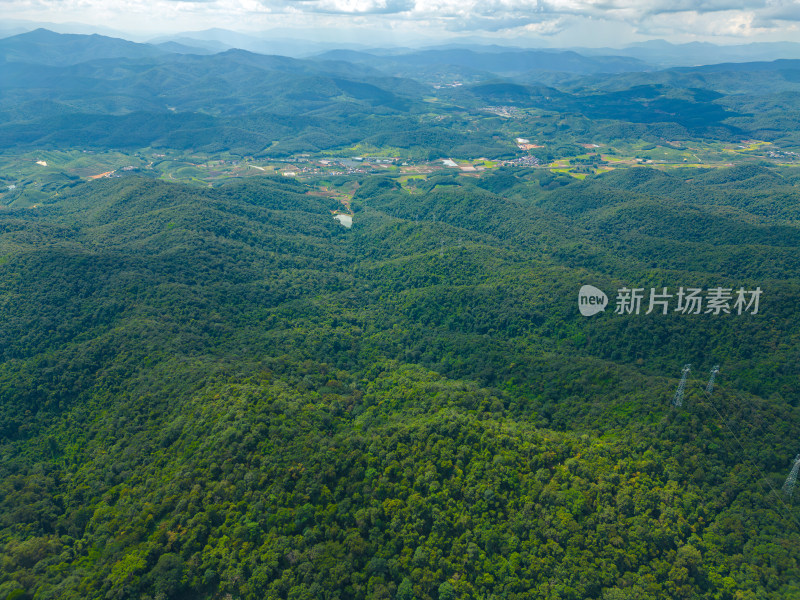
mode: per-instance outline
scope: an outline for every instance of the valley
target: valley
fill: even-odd
[[[539,169],[580,179],[622,168],[649,167],[658,169],[693,168],[719,168],[750,164],[800,168],[800,153],[784,149],[763,141],[745,140],[739,144],[718,142],[687,144],[675,142],[665,144],[623,143],[615,147],[596,144],[575,144],[585,153],[544,163],[531,154],[505,160],[468,157],[428,160],[391,156],[377,148],[364,156],[338,157],[332,154],[307,154],[275,160],[228,153],[214,154],[197,153],[187,154],[174,150],[145,148],[131,152],[90,150],[53,150],[0,153],[0,206],[25,207],[54,199],[63,187],[79,181],[108,177],[114,178],[134,175],[185,183],[212,186],[234,178],[279,175],[309,181],[350,178],[355,181],[367,175],[384,175],[402,180],[410,176],[424,178],[432,174],[450,171],[466,176],[475,176],[498,169],[516,168],[533,171]],[[535,148],[547,153],[549,144],[543,143]]]
[[[303,58],[132,42],[100,36],[66,35],[40,30],[0,39],[0,520],[0,599],[504,600],[800,599],[800,509],[792,481],[800,434],[800,126],[800,68],[794,59],[682,67],[680,46],[656,65],[635,57],[651,46],[615,55],[494,48],[334,50]],[[729,57],[737,48],[715,48],[711,55]]]

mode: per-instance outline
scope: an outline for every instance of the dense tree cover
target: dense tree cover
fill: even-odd
[[[76,184],[42,207],[0,213],[0,598],[600,598],[800,598],[800,512],[780,491],[800,434],[798,351],[797,179],[765,167],[662,172],[639,168],[578,181],[508,169],[481,179],[434,177],[426,180],[363,179],[353,200],[355,225],[348,231],[330,217],[337,204],[293,180],[256,178],[208,189],[130,178]],[[762,287],[764,294],[759,315],[618,315],[578,316],[576,291],[588,282],[613,295],[622,286]],[[669,405],[681,367],[687,361],[694,367],[682,409]],[[703,393],[711,365],[723,366],[714,395]]]
[[[336,60],[303,60],[232,50],[213,55],[168,54],[157,47],[92,36],[65,36],[39,31],[2,40],[3,59],[0,63],[0,149],[63,148],[158,148],[279,158],[301,153],[342,152],[359,145],[379,148],[414,159],[459,158],[513,158],[522,154],[512,141],[519,135],[534,137],[549,146],[539,154],[550,159],[574,156],[586,140],[607,143],[640,139],[661,144],[667,141],[760,139],[795,148],[798,144],[800,86],[796,60],[678,69],[642,74],[643,63],[622,57],[582,57],[574,53],[434,51],[384,58],[357,52],[332,53]],[[559,63],[567,73],[588,73],[582,77],[554,76],[553,86],[540,83],[542,70],[553,71]],[[434,88],[430,85],[431,71],[435,80],[467,76],[470,82],[463,86]],[[513,108],[513,118],[498,118],[497,107]],[[486,63],[488,69],[465,66],[466,59]],[[427,63],[453,54],[454,63]],[[517,70],[532,60],[529,69]],[[588,75],[599,71],[610,75]]]

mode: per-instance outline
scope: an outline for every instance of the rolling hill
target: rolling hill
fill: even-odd
[[[502,180],[431,179],[407,187],[387,178],[364,178],[353,197],[354,227],[346,230],[330,217],[337,203],[297,181],[255,178],[206,189],[132,177],[75,184],[44,207],[0,212],[1,409],[0,592],[9,597],[216,597],[227,594],[250,598],[464,598],[505,594],[508,598],[735,597],[787,598],[798,593],[798,510],[779,496],[800,427],[797,400],[798,289],[796,176],[764,167],[663,173],[643,168],[552,187],[546,176],[507,171]],[[586,319],[577,313],[577,289],[588,281],[609,291],[627,286],[761,287],[765,294],[758,314],[606,314]],[[690,361],[693,369],[682,409],[671,406],[680,367]],[[723,365],[713,395],[703,392],[711,365]]]

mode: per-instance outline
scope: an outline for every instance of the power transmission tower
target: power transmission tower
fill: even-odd
[[[685,364],[682,370],[682,375],[675,395],[672,402],[673,406],[678,407],[682,407],[683,397],[684,391],[687,377],[690,371],[691,364]]]
[[[710,379],[707,385],[706,390],[707,393],[710,394],[713,392],[714,383],[716,375],[719,373],[719,365],[715,365],[711,371]]]
[[[800,470],[800,453],[794,458],[794,464],[784,484],[783,489],[784,493],[791,498],[793,493],[794,487],[797,481],[798,477],[798,473]]]

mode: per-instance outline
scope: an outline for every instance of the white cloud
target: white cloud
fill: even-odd
[[[360,26],[386,30],[476,32],[529,35],[561,35],[577,24],[590,20],[598,32],[605,26],[617,32],[627,28],[629,37],[639,35],[682,35],[697,39],[750,38],[771,34],[791,39],[794,29],[790,24],[800,20],[800,0],[58,0],[1,0],[0,18],[25,18],[43,21],[74,21],[121,27],[158,27],[162,29],[184,30],[188,28],[219,27],[250,30],[279,27],[343,27]]]
[[[411,11],[414,7],[414,0],[294,0],[294,6],[301,5],[304,9],[314,12],[329,14],[355,15],[374,14],[397,14]]]
[[[781,22],[800,22],[800,0],[778,0],[771,2],[766,9],[756,14],[756,22],[761,25],[768,27],[775,26]]]
[[[710,38],[741,39],[767,33],[767,29],[755,26],[753,13],[727,10],[712,14],[693,11],[678,13],[664,13],[645,18],[638,25],[638,30],[646,35],[663,37],[678,34],[699,39]]]

